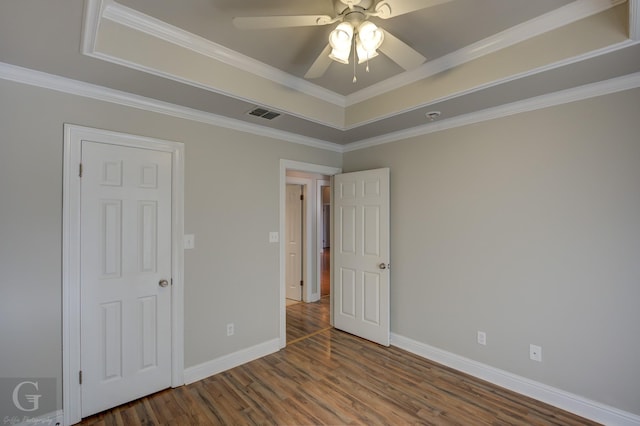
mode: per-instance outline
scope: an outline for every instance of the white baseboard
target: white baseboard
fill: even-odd
[[[505,388],[592,420],[607,425],[625,426],[640,425],[640,416],[614,408],[562,390],[510,373],[446,351],[428,345],[397,334],[392,333],[391,338],[392,345],[425,358]]]
[[[213,360],[188,368],[184,369],[184,379],[186,385],[203,379],[235,367],[262,357],[278,351],[280,348],[280,343],[279,339],[274,339]]]

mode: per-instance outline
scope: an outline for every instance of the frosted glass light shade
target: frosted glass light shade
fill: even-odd
[[[366,61],[376,57],[377,55],[378,57],[378,53],[376,50],[370,51],[366,50],[360,41],[358,39],[356,47],[356,51],[358,58],[358,63],[361,64]]]
[[[351,24],[342,21],[330,34],[329,40],[332,50],[329,56],[331,59],[344,64],[348,64],[351,50],[351,46],[354,30]]]
[[[364,48],[368,51],[374,51],[379,48],[382,43],[384,39],[384,32],[376,26],[376,25],[369,21],[365,21],[359,26],[358,31],[358,37]]]

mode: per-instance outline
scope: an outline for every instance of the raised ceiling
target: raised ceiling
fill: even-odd
[[[60,3],[35,0],[11,0],[0,3],[0,61],[153,99],[182,108],[266,128],[332,147],[349,144],[354,146],[412,129],[419,129],[519,101],[640,72],[640,54],[637,0],[454,0],[386,20],[370,19],[428,58],[424,64],[407,72],[382,55],[371,60],[368,74],[362,64],[356,68],[358,83],[352,83],[353,66],[334,63],[320,79],[306,80],[303,76],[327,43],[328,34],[336,25],[262,30],[239,30],[231,24],[234,16],[333,14],[333,1],[253,0],[71,0]],[[246,114],[257,106],[280,112],[281,116],[271,121]],[[429,123],[424,114],[432,109],[443,112],[437,123]]]
[[[170,0],[118,0],[121,4],[193,33],[297,77],[302,78],[308,69],[327,44],[329,32],[338,24],[324,26],[255,30],[241,30],[234,27],[231,18],[239,16],[297,15],[334,14],[332,0],[307,1],[277,0],[270,1],[256,0],[237,1],[221,0],[185,0],[178,2]],[[444,56],[471,44],[562,7],[573,0],[454,0],[386,20],[374,17],[370,20],[399,38],[430,60]],[[405,71],[382,54],[370,61],[371,72],[366,73],[364,64],[357,67],[358,82],[352,84],[353,66],[333,63],[325,77],[309,81],[341,95],[348,95]]]

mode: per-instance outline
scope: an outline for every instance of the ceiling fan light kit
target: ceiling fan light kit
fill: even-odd
[[[453,0],[334,0],[335,16],[321,15],[242,17],[236,17],[232,20],[238,29],[262,29],[307,26],[319,26],[332,24],[341,21],[329,36],[329,43],[307,72],[304,78],[320,78],[334,61],[344,64],[349,64],[349,56],[354,55],[354,67],[356,62],[360,64],[378,56],[378,50],[407,71],[423,64],[426,58],[398,38],[380,28],[367,19],[372,17],[387,19],[435,6]]]
[[[328,56],[333,60],[344,64],[348,64],[351,51],[354,34],[356,39],[355,43],[358,63],[362,63],[374,57],[378,56],[377,50],[384,40],[384,33],[376,25],[369,21],[365,21],[358,25],[357,30],[350,22],[343,22],[336,27],[331,33],[329,37],[329,42],[332,48],[332,53]]]

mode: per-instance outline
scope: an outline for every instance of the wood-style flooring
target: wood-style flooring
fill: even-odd
[[[287,307],[287,347],[278,352],[187,386],[163,391],[86,419],[81,423],[85,425],[319,425],[343,425],[347,424],[380,425],[588,425],[595,424],[577,416],[517,394],[427,360],[395,347],[386,348],[325,326],[329,322],[328,297],[322,303],[310,304],[301,303]]]
[[[321,254],[321,260],[320,264],[321,268],[321,272],[320,276],[321,282],[321,296],[328,296],[330,293],[330,248],[324,248]]]
[[[319,302],[309,303],[300,302],[286,307],[286,324],[287,344],[290,345],[301,339],[318,332],[330,328],[330,301],[329,297],[322,297]]]

